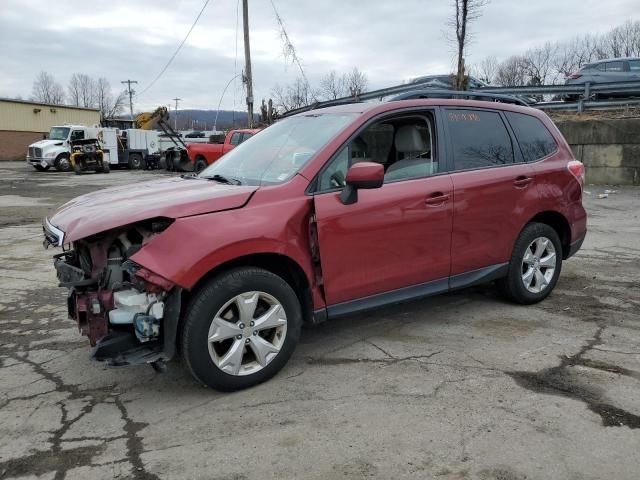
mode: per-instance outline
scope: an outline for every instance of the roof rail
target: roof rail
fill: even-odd
[[[502,94],[496,94],[474,90],[464,91],[441,89],[430,87],[428,82],[423,84],[403,84],[372,91],[361,93],[355,96],[349,96],[332,100],[316,102],[310,105],[291,110],[281,115],[280,118],[291,116],[302,112],[344,104],[353,103],[357,103],[369,100],[384,100],[384,98],[395,94],[399,94],[388,101],[407,99],[430,98],[459,98],[461,97],[481,99],[505,103],[510,103],[525,106],[529,106],[529,104],[521,98],[512,95]]]
[[[527,102],[522,99],[512,95],[480,92],[471,90],[467,91],[463,91],[431,88],[422,88],[424,89],[413,90],[403,93],[392,98],[388,101],[394,101],[427,98],[462,98],[476,100],[486,100],[503,103],[509,103],[524,106],[530,106]]]

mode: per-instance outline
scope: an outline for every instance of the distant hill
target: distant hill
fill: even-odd
[[[220,110],[219,112],[212,110],[184,109],[186,110],[178,110],[177,125],[179,130],[187,130],[191,129],[200,130],[212,130],[216,117],[216,113],[218,113],[216,126],[219,129],[247,127],[247,112],[238,111]],[[172,125],[175,112],[171,110],[170,115]],[[254,114],[255,122],[260,120],[260,114]]]

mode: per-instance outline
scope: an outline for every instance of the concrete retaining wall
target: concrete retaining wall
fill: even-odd
[[[640,119],[628,119],[571,120],[555,122],[570,145],[576,158],[584,163],[586,168],[586,180],[588,184],[640,185]]]

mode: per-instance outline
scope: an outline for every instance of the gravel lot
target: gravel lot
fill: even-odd
[[[640,188],[621,188],[607,199],[595,198],[605,187],[588,187],[589,234],[581,252],[565,264],[556,291],[543,303],[527,308],[506,303],[489,285],[306,328],[293,358],[280,374],[266,384],[234,394],[224,394],[199,387],[177,361],[162,375],[145,366],[114,370],[89,360],[89,345],[66,316],[64,290],[57,288],[50,251],[42,249],[40,219],[61,203],[77,195],[104,187],[143,180],[163,174],[114,170],[110,175],[77,176],[52,172],[38,173],[23,163],[0,163],[0,418],[0,478],[79,479],[143,478],[152,479],[382,478],[387,479],[640,479],[640,194]]]

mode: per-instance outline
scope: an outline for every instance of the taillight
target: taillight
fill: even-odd
[[[568,163],[567,167],[570,172],[579,182],[581,187],[583,188],[585,184],[585,168],[582,162],[577,160],[573,160]]]
[[[581,77],[582,75],[578,73],[574,73],[572,74],[567,78],[572,79],[577,79]]]

